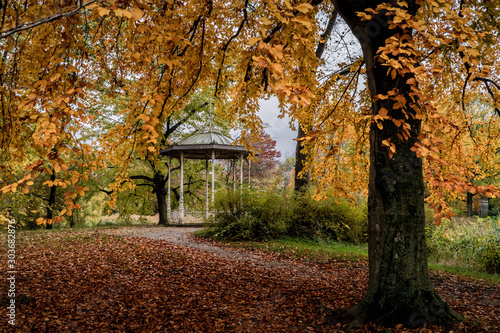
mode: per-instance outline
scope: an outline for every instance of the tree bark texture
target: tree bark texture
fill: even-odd
[[[368,210],[369,281],[367,293],[359,304],[348,312],[355,325],[364,322],[375,321],[387,324],[402,323],[411,326],[418,326],[429,323],[447,324],[460,318],[435,292],[429,277],[425,234],[424,189],[422,162],[411,149],[417,140],[422,122],[415,117],[415,110],[405,109],[410,115],[406,120],[400,108],[394,108],[395,101],[388,99],[375,101],[374,97],[378,94],[387,95],[389,91],[396,91],[410,101],[410,87],[405,83],[412,77],[412,73],[393,78],[387,73],[388,67],[377,62],[377,50],[384,45],[387,38],[412,33],[396,29],[389,30],[384,12],[370,21],[359,21],[356,12],[375,7],[382,1],[351,1],[334,1],[337,8],[360,42],[362,47],[366,66],[368,84],[373,102],[372,107],[373,115],[377,115],[382,108],[387,109],[390,118],[403,120],[411,126],[409,139],[400,140],[397,135],[401,130],[390,120],[383,121],[382,130],[373,122],[370,129],[370,164]],[[390,158],[389,148],[381,142],[388,139],[395,144],[396,153]],[[415,1],[409,1],[409,10],[415,13],[417,9]]]

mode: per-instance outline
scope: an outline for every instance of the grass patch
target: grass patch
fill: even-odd
[[[322,241],[317,241],[305,239],[289,238],[260,242],[248,241],[228,242],[227,245],[234,247],[250,250],[258,250],[268,254],[279,254],[286,257],[298,258],[305,261],[326,262],[335,260],[358,261],[367,259],[367,249],[366,245],[358,245],[342,242],[337,242],[328,240]]]
[[[261,242],[249,241],[227,242],[226,244],[232,247],[241,248],[249,250],[258,250],[268,254],[278,254],[287,257],[297,258],[305,261],[324,262],[338,260],[355,261],[368,260],[368,250],[366,244],[356,245],[348,243],[328,240],[318,241],[294,238],[280,239]],[[444,271],[450,273],[472,278],[486,281],[491,283],[500,284],[500,275],[496,274],[491,274],[479,271],[467,266],[461,266],[456,263],[444,264],[429,260],[429,268],[432,270]],[[199,231],[195,235],[203,237],[203,231]]]
[[[432,270],[437,270],[459,275],[471,278],[478,279],[491,283],[500,284],[500,275],[496,274],[492,274],[476,270],[469,267],[453,265],[454,264],[447,264],[437,263],[429,260],[429,268]]]
[[[493,218],[476,218],[456,218],[452,220],[445,220],[439,227],[431,224],[427,228],[427,241],[429,256],[432,262],[446,266],[466,268],[472,271],[482,271],[499,274],[500,272],[500,220]]]

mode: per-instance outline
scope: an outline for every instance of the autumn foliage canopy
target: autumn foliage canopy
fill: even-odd
[[[481,193],[487,196],[499,194],[493,184],[476,182],[494,175],[497,163],[499,114],[498,9],[494,1],[434,1],[421,3],[416,14],[409,13],[406,2],[386,4],[358,13],[359,19],[408,30],[414,33],[389,39],[376,55],[391,76],[411,74],[405,83],[411,86],[411,102],[394,91],[375,98],[393,100],[406,116],[395,118],[383,108],[375,115],[370,112],[371,103],[364,77],[366,59],[342,63],[349,71],[330,75],[320,75],[329,64],[317,60],[313,51],[320,39],[322,17],[328,17],[335,9],[331,2],[255,1],[214,2],[210,1],[86,1],[48,1],[41,5],[31,1],[9,3],[2,8],[0,81],[1,125],[1,189],[3,194],[20,191],[28,194],[38,173],[54,174],[43,186],[64,188],[66,207],[55,221],[79,206],[73,200],[87,191],[86,182],[94,170],[120,164],[121,169],[111,190],[118,190],[126,184],[128,165],[134,157],[157,160],[159,150],[167,144],[161,135],[167,117],[182,110],[196,93],[209,92],[220,105],[231,105],[214,109],[233,124],[243,126],[242,143],[249,142],[251,136],[258,136],[262,125],[256,114],[259,99],[273,94],[279,97],[285,112],[309,129],[304,139],[319,197],[332,192],[349,196],[367,187],[367,145],[370,127],[392,122],[399,130],[396,137],[383,140],[389,154],[397,154],[395,140],[408,138],[410,127],[405,109],[410,108],[423,123],[419,139],[413,149],[425,162],[425,176],[430,192],[429,198],[438,219],[446,214],[446,200],[458,193]],[[87,128],[100,128],[105,110],[96,108],[104,97],[121,96],[119,110],[113,119],[114,124],[91,137],[85,135]]]

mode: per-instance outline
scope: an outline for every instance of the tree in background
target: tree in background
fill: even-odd
[[[250,170],[246,161],[242,167],[240,166],[238,160],[229,160],[222,162],[226,170],[226,185],[233,181],[239,184],[241,168],[242,168],[245,180],[246,182],[248,178],[248,173],[250,173],[251,183],[260,185],[267,184],[272,180],[273,175],[275,175],[279,164],[279,160],[282,153],[276,150],[276,141],[267,133],[263,130],[261,130],[257,138],[252,138],[250,143],[246,143],[257,155],[253,158],[249,156],[250,164]]]
[[[266,179],[269,179],[271,175],[275,173],[281,157],[281,152],[276,150],[276,141],[272,139],[270,135],[263,130],[261,130],[259,134],[258,138],[256,142],[252,144],[253,147],[258,154],[256,162],[251,162],[251,174],[252,180],[262,181]]]

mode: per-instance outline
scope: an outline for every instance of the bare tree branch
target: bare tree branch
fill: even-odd
[[[359,75],[362,65],[361,63],[357,70],[354,74],[345,88],[345,89],[341,96],[332,110],[323,120],[319,125],[318,127],[320,127],[333,113],[336,109],[340,102],[342,100],[348,89],[351,84],[356,76]]]
[[[19,32],[31,29],[38,26],[63,18],[72,16],[78,14],[80,10],[90,5],[99,1],[100,0],[92,0],[84,4],[82,2],[78,7],[73,10],[69,12],[55,14],[38,20],[28,23],[24,23],[20,25],[10,29],[0,32],[0,39],[2,39],[11,36],[16,33]]]

